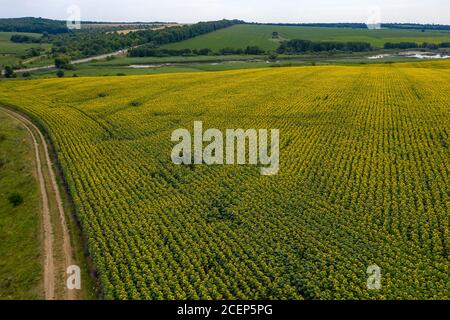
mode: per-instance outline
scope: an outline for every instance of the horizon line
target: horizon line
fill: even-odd
[[[135,24],[166,23],[189,24],[193,24],[201,22],[217,21],[224,20],[240,20],[248,24],[264,24],[268,25],[273,24],[362,24],[367,25],[367,23],[359,21],[359,22],[342,21],[338,22],[323,21],[307,22],[276,22],[246,21],[241,19],[235,18],[222,18],[215,20],[200,20],[193,22],[186,22],[158,20],[158,19],[151,21],[139,21],[125,20],[119,21],[87,19],[88,20],[81,20],[81,22],[108,23],[118,23]],[[411,22],[413,21],[405,22],[389,22],[385,21],[378,24],[401,24],[405,25],[409,24],[416,25],[427,25],[446,26],[450,26],[450,22],[446,23],[435,23],[429,22],[425,23],[421,22]],[[0,19],[10,19],[33,18],[37,18],[58,21],[67,21],[67,19],[54,18],[50,18],[37,16],[18,16],[14,17],[0,17]]]

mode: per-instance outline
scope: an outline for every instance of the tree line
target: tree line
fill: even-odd
[[[315,27],[334,28],[340,28],[367,29],[367,25],[363,23],[248,23],[246,24],[261,25],[282,26],[290,26],[311,27]]]
[[[419,44],[415,42],[405,42],[393,43],[389,42],[384,44],[384,49],[411,49],[422,48],[435,50],[441,48],[450,48],[450,42],[445,42],[437,44],[433,43],[429,43],[425,42],[421,44]]]
[[[315,27],[332,28],[340,28],[363,29],[368,29],[367,23],[246,23],[249,24],[262,25],[285,26]],[[450,25],[436,24],[426,24],[404,23],[381,23],[380,26],[381,28],[390,29],[413,29],[425,31],[426,30],[450,30]]]
[[[237,20],[221,20],[219,21],[202,22],[191,25],[187,25],[176,27],[172,27],[160,30],[143,30],[126,34],[108,33],[93,30],[73,32],[66,34],[51,37],[50,41],[53,45],[52,54],[66,54],[73,58],[78,58],[102,54],[120,50],[126,48],[147,44],[151,47],[185,40],[237,24],[243,23],[243,21]]]
[[[5,32],[22,32],[43,33],[56,34],[67,33],[68,31],[65,21],[55,20],[40,18],[24,17],[26,18],[12,18],[0,19],[0,31]]]
[[[0,19],[0,31],[9,32],[30,32],[56,34],[67,33],[71,32],[66,25],[66,21],[29,17],[25,17],[21,18],[12,18]],[[250,24],[263,25],[286,26],[321,27],[330,28],[348,28],[367,29],[367,25],[364,23],[247,23]],[[391,29],[407,29],[430,30],[450,30],[450,25],[434,24],[397,23],[382,23],[380,27]],[[83,24],[103,24],[106,22],[83,21]],[[162,24],[162,22],[149,22],[149,24]]]
[[[323,41],[324,42],[305,40],[294,40],[296,39],[282,42],[277,50],[277,53],[282,54],[292,54],[308,52],[338,51],[357,52],[371,51],[373,49],[370,43],[362,42],[345,42]]]
[[[41,43],[41,38],[34,37],[32,36],[17,34],[11,36],[10,41],[16,43]]]
[[[266,54],[266,51],[257,46],[248,46],[245,48],[231,48],[231,47],[219,49],[218,51],[214,51],[208,48],[198,49],[165,49],[158,48],[154,46],[151,45],[135,48],[129,51],[129,57],[157,57],[180,56],[197,56],[220,55],[259,55]]]
[[[237,48],[227,47],[214,51],[208,48],[198,49],[162,49],[153,44],[135,48],[129,51],[129,57],[156,57],[179,56],[215,55],[258,55],[273,54],[273,52],[269,52],[257,46],[248,46],[245,48]],[[292,40],[282,42],[277,50],[277,54],[292,54],[310,52],[329,52],[334,51],[361,52],[370,51],[373,49],[370,43],[360,42],[317,42],[306,40]]]
[[[434,24],[424,24],[404,23],[382,23],[381,26],[382,28],[395,29],[417,29],[425,31],[426,30],[450,30],[450,25]]]

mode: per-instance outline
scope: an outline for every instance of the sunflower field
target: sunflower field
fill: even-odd
[[[0,103],[14,107],[32,117],[49,133],[66,180],[105,298],[110,299],[449,299],[449,219],[450,213],[449,188],[450,62],[409,64],[273,68],[204,73],[117,77],[99,77],[0,82]],[[258,167],[250,165],[173,165],[170,156],[173,145],[169,136],[177,128],[192,128],[194,121],[202,121],[206,128],[280,129],[280,170],[276,176],[261,176]],[[367,267],[378,265],[381,272],[381,289],[367,289]]]

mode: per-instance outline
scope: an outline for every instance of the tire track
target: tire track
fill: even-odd
[[[54,238],[54,232],[51,220],[50,204],[50,198],[54,199],[58,212],[59,220],[63,241],[61,250],[64,256],[64,273],[68,266],[72,265],[72,256],[73,250],[70,242],[70,238],[66,222],[64,209],[62,200],[48,151],[48,146],[44,137],[40,130],[30,120],[15,112],[0,106],[1,110],[21,123],[29,133],[32,139],[34,147],[36,163],[36,169],[38,181],[42,202],[42,213],[44,236],[44,296],[46,300],[63,299],[74,300],[76,297],[74,290],[68,290],[65,283],[61,284],[64,288],[64,296],[60,297],[56,297],[56,276]],[[44,177],[44,166],[47,165],[48,175],[48,179],[51,186],[51,197],[46,187],[46,180]],[[42,151],[44,155],[42,160],[39,146],[42,146]]]

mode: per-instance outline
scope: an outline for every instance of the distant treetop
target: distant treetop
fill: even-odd
[[[5,32],[25,32],[42,33],[46,32],[50,34],[56,34],[69,32],[68,31],[65,21],[47,19],[41,18],[25,17],[23,18],[12,18],[0,19],[0,31]]]

